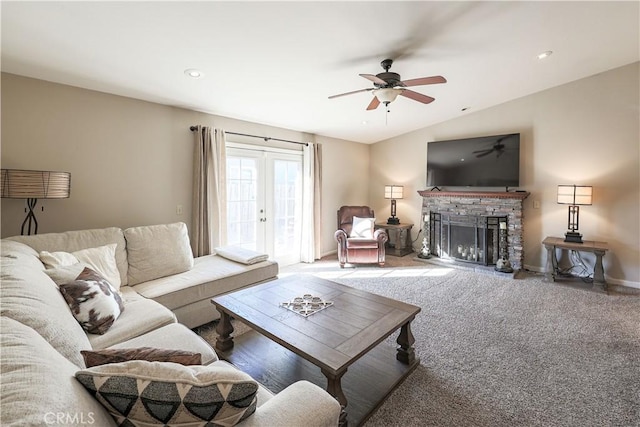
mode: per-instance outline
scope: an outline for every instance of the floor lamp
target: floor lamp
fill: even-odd
[[[27,214],[22,224],[21,230],[21,234],[25,236],[25,227],[28,235],[37,234],[38,228],[38,223],[34,211],[38,199],[57,199],[68,198],[70,195],[70,173],[65,172],[25,170],[7,169],[1,169],[0,179],[1,193],[1,198],[26,199],[26,207]]]

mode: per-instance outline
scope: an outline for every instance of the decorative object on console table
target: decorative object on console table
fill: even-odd
[[[499,244],[498,246],[500,254],[500,259],[496,263],[495,270],[500,272],[507,273],[513,273],[513,269],[508,258],[507,244],[508,246],[507,237],[508,231],[507,218],[505,217],[498,217],[499,229]]]
[[[38,199],[58,199],[69,198],[70,194],[70,172],[43,171],[29,170],[2,169],[0,181],[1,191],[1,198],[27,199],[26,201],[28,212],[22,224],[21,231],[21,235],[25,235],[25,226],[27,226],[27,234],[31,235],[33,226],[33,234],[37,234],[38,229],[38,225],[34,210]]]
[[[568,229],[570,230],[565,233],[565,242],[582,243],[582,235],[576,231],[579,229],[579,205],[592,205],[592,186],[562,185],[558,185],[557,196],[557,204],[569,204],[568,211]]]
[[[411,229],[414,224],[406,224],[402,223],[398,224],[391,224],[379,223],[375,225],[375,229],[384,229],[389,237],[389,239],[386,244],[386,253],[393,256],[401,257],[413,252],[411,237]]]
[[[393,185],[385,185],[385,199],[391,199],[391,217],[387,219],[387,224],[391,224],[396,225],[400,224],[400,219],[396,217],[396,199],[403,199],[403,186]]]

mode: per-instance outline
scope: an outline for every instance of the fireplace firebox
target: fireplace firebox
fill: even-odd
[[[499,259],[507,256],[507,241],[506,237],[507,223],[507,216],[477,216],[444,214],[436,212],[430,212],[429,233],[430,238],[429,245],[431,254],[443,258],[454,259],[458,261],[487,265],[496,265]]]

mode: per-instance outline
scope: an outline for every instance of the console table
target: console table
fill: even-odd
[[[593,279],[594,284],[601,285],[606,292],[607,284],[604,277],[604,271],[602,259],[609,247],[607,242],[589,241],[584,241],[583,243],[565,242],[563,238],[559,237],[546,237],[542,243],[545,247],[547,251],[547,255],[545,276],[548,281],[555,281],[557,277],[557,262],[556,248],[567,250],[572,250],[582,252],[589,252],[594,253],[596,257],[596,261],[594,266]]]
[[[375,223],[375,229],[384,229],[389,237],[389,239],[386,244],[386,254],[401,257],[413,252],[411,237],[411,229],[414,224],[402,223],[396,225],[383,223]]]

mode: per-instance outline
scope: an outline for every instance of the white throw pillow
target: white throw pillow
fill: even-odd
[[[85,249],[70,253],[66,252],[52,252],[42,251],[39,255],[40,259],[47,268],[51,268],[68,267],[78,263],[83,263],[102,275],[118,293],[121,285],[120,274],[117,265],[115,255],[117,244],[111,244],[94,248]]]
[[[375,218],[363,218],[355,216],[354,215],[350,237],[354,238],[360,238],[373,239],[373,233],[375,221]]]

